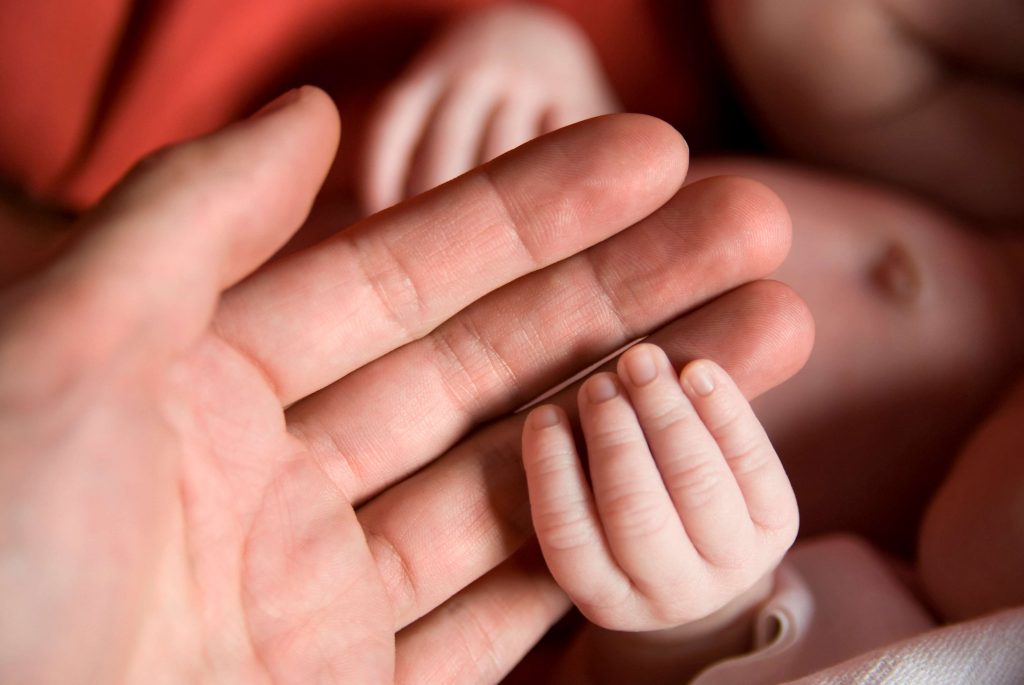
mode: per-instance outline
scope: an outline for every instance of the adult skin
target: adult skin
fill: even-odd
[[[592,362],[648,332],[678,364],[695,356],[712,356],[753,396],[784,380],[805,361],[813,334],[805,307],[788,288],[773,282],[746,284],[774,270],[788,248],[789,220],[778,198],[756,183],[733,178],[712,179],[680,189],[688,161],[685,145],[670,127],[647,117],[621,115],[587,122],[543,138],[416,199],[374,216],[309,249],[266,263],[303,221],[331,162],[340,135],[336,112],[322,92],[301,88],[252,119],[150,158],[76,227],[71,242],[56,256],[0,294],[0,682],[310,682],[486,682],[500,679],[569,605],[533,555],[519,449],[521,417],[508,413]],[[568,411],[572,390],[559,397]]]

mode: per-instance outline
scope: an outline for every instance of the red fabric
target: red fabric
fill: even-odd
[[[44,201],[79,209],[96,201],[142,156],[159,147],[216,129],[289,86],[310,82],[326,87],[338,100],[366,103],[365,97],[396,73],[439,20],[452,13],[490,4],[493,0],[159,0],[136,4],[126,0],[27,0],[4,4],[0,26],[0,176],[8,183]],[[683,68],[679,42],[664,25],[664,3],[629,0],[552,0],[547,2],[574,17],[593,39],[613,81],[628,108],[686,121],[687,90],[695,84],[690,70]]]
[[[39,193],[53,188],[90,135],[96,108],[127,17],[127,2],[120,0],[75,1],[55,0],[5,2],[0,13],[0,174],[22,188]]]

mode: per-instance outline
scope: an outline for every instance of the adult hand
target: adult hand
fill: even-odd
[[[555,11],[539,6],[513,4],[490,8],[458,18],[433,40],[403,76],[386,93],[370,124],[364,156],[363,202],[368,211],[375,212],[438,185],[541,134],[598,115],[617,111],[620,107],[583,32]]]
[[[80,224],[74,242],[50,266],[0,293],[0,680],[7,682],[302,681],[331,678],[342,682],[481,682],[500,679],[566,607],[566,600],[530,556],[526,495],[519,459],[520,418],[516,415],[464,438],[477,425],[504,414],[629,340],[665,325],[654,337],[678,364],[691,355],[714,356],[751,395],[779,382],[803,362],[811,338],[806,310],[785,286],[769,283],[733,288],[772,270],[785,253],[789,223],[780,202],[760,185],[734,179],[712,179],[678,191],[686,166],[685,146],[669,126],[642,116],[598,119],[547,137],[437,190],[358,224],[315,247],[260,267],[302,222],[331,161],[338,138],[337,112],[321,92],[305,88],[285,97],[258,117],[158,155],[142,165]]]
[[[1024,6],[1016,0],[978,2],[902,0],[842,0],[824,3],[813,0],[798,0],[781,4],[767,0],[718,0],[713,6],[718,32],[739,80],[773,137],[795,153],[898,183],[955,209],[987,220],[1019,226],[1024,213],[1024,126],[1024,92],[1020,86],[1024,71],[1020,37],[1024,32]]]

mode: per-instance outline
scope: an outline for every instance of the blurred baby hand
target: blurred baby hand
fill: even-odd
[[[455,21],[428,45],[398,82],[388,90],[371,120],[364,155],[365,172],[362,199],[367,213],[375,212],[440,184],[539,135],[590,117],[618,110],[616,99],[584,34],[566,19],[546,8],[527,5],[506,5],[470,14]]]
[[[701,619],[730,604],[771,572],[795,538],[798,525],[796,500],[780,461],[746,399],[726,373],[714,363],[703,359],[687,365],[679,380],[663,350],[643,343],[624,353],[616,374],[599,373],[583,384],[579,397],[580,420],[588,452],[589,482],[578,455],[569,423],[561,410],[549,405],[536,408],[525,423],[523,453],[535,530],[552,575],[586,617],[606,629],[640,631],[667,629]]]

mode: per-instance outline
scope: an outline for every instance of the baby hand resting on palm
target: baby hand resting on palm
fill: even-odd
[[[795,538],[798,525],[797,503],[781,462],[745,397],[722,368],[707,360],[693,361],[677,376],[664,351],[644,342],[628,350],[619,360],[617,373],[598,373],[583,383],[578,396],[580,422],[586,446],[586,467],[581,460],[566,413],[551,404],[533,409],[524,427],[523,454],[535,531],[551,574],[583,614],[596,625],[615,631],[651,631],[649,640],[662,647],[674,640],[708,642],[700,630],[678,630],[687,625],[721,631],[714,615],[742,616],[766,594],[751,591],[769,576]],[[629,636],[630,650],[645,651],[642,636]]]

